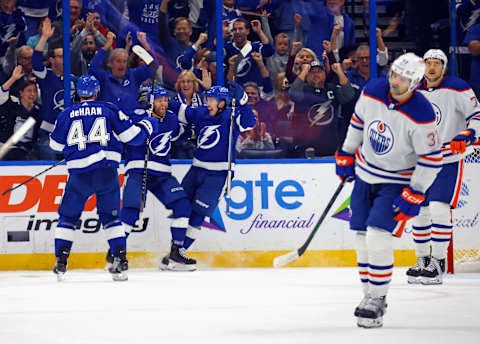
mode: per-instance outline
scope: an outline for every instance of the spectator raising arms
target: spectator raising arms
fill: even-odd
[[[170,63],[175,66],[179,66],[178,58],[185,53],[188,48],[192,45],[190,38],[192,34],[192,27],[190,21],[184,17],[179,17],[175,19],[173,35],[175,38],[171,37],[167,17],[167,11],[170,0],[163,0],[160,7],[158,27],[159,33],[159,38],[161,46],[169,58]]]
[[[273,55],[275,51],[272,45],[263,31],[259,20],[255,20],[251,21],[252,30],[260,37],[260,42],[251,42],[246,38],[250,33],[250,23],[243,18],[235,19],[233,26],[233,40],[225,42],[225,48],[226,54],[225,58],[228,62],[233,55],[238,55],[238,59],[234,64],[230,63],[232,70],[233,77],[235,81],[241,84],[248,82],[254,82],[259,85],[263,85],[263,78],[260,70],[252,55],[255,52],[260,53],[262,57],[269,57]]]
[[[0,63],[2,63],[9,45],[9,40],[14,38],[19,39],[20,44],[24,44],[25,40],[23,37],[23,32],[25,31],[26,25],[25,20],[22,13],[20,9],[16,9],[16,0],[2,0],[0,3]]]
[[[37,122],[36,126],[27,131],[17,144],[15,144],[3,159],[6,160],[23,160],[36,158],[33,152],[33,147],[38,131],[38,121],[40,114],[40,108],[36,103],[38,96],[36,84],[23,78],[24,76],[22,66],[15,67],[10,78],[1,86],[0,91],[0,146],[7,141],[10,136],[30,117],[34,118]],[[19,92],[19,99],[10,93],[10,87],[17,81],[21,82],[17,88]]]
[[[118,48],[111,51],[108,60],[108,64],[111,69],[111,72],[104,71],[101,66],[106,56],[116,37],[112,31],[107,34],[107,40],[103,48],[98,50],[89,67],[89,73],[97,78],[100,83],[100,93],[99,100],[112,102],[118,105],[120,109],[127,113],[132,111],[136,108],[141,106],[137,101],[138,92],[140,86],[144,81],[152,76],[152,70],[146,65],[133,69],[127,69],[128,52],[124,49]],[[155,58],[154,54],[150,50],[150,46],[147,42],[146,33],[138,32],[137,38],[144,48]]]
[[[40,159],[45,160],[54,160],[59,157],[56,152],[51,149],[49,145],[49,135],[53,129],[57,118],[60,112],[64,110],[64,88],[63,79],[64,75],[63,64],[63,49],[50,44],[48,55],[48,61],[51,68],[47,69],[43,63],[43,53],[46,42],[54,35],[55,29],[51,24],[50,18],[46,18],[43,23],[41,37],[34,51],[32,58],[33,72],[40,87],[42,103],[40,121],[41,119],[40,128],[37,144]],[[75,93],[75,76],[70,75],[71,92],[69,96],[72,100]]]
[[[322,62],[317,61],[313,61],[309,64],[302,64],[302,70],[294,82],[289,92],[290,97],[295,103],[295,110],[294,119],[292,124],[294,137],[294,140],[297,145],[295,152],[300,157],[304,156],[306,148],[314,148],[316,156],[322,156],[331,155],[335,152],[337,145],[337,120],[339,109],[339,105],[349,102],[354,98],[355,94],[354,90],[341,68],[340,64],[336,63],[332,65],[332,70],[337,74],[339,81],[339,85],[325,82],[326,78],[325,68]]]

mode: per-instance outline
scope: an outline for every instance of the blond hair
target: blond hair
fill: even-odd
[[[180,90],[180,79],[183,79],[181,78],[186,77],[192,80],[193,80],[194,86],[194,92],[197,92],[199,88],[199,84],[195,75],[191,70],[183,70],[178,76],[177,80],[175,84],[175,88],[178,93]]]

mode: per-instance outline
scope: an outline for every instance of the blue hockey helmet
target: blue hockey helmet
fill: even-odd
[[[156,86],[154,87],[154,91],[153,93],[154,99],[164,97],[169,97],[169,95],[168,91],[164,88],[160,86]],[[147,96],[149,100],[151,96],[151,85],[150,83],[150,88]]]
[[[76,85],[76,91],[79,97],[83,97],[86,98],[91,97],[96,95],[97,91],[101,90],[100,89],[100,85],[99,82],[94,76],[90,75],[82,75],[82,76],[78,78]]]
[[[223,86],[214,86],[207,90],[205,94],[206,98],[216,98],[219,103],[222,99],[223,100],[227,103],[228,103],[229,97],[229,92],[227,88]]]

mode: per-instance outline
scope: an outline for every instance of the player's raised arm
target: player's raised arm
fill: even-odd
[[[235,121],[240,131],[243,132],[252,129],[256,123],[256,119],[254,114],[247,102],[248,102],[248,97],[242,86],[235,82],[229,81],[228,84],[229,93],[230,98],[235,99],[237,107],[234,115]]]
[[[112,118],[112,129],[117,135],[120,141],[127,144],[136,146],[143,145],[148,137],[151,135],[155,128],[156,124],[155,122],[146,117],[134,124],[132,122],[128,116],[121,110],[117,108],[114,104],[109,103],[109,107],[113,110],[114,115]]]

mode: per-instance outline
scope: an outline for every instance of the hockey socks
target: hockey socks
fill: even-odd
[[[390,232],[373,227],[368,227],[366,238],[369,265],[368,269],[369,289],[368,293],[375,297],[385,296],[388,291],[389,284],[391,280],[393,268],[393,238]]]
[[[431,222],[429,208],[427,207],[421,207],[419,215],[415,217],[412,221],[413,233],[415,252],[417,258],[422,257],[426,257],[430,255],[431,231]]]
[[[432,236],[431,240],[432,252],[432,257],[439,259],[444,259],[446,258],[448,246],[451,238],[452,230],[452,221],[450,205],[446,203],[440,202],[430,202],[430,210],[432,222]]]

